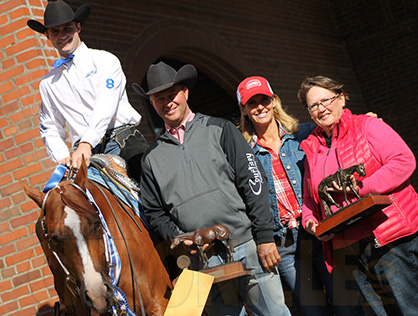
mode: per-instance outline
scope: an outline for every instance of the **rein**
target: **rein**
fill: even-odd
[[[135,285],[138,292],[138,296],[141,306],[141,311],[142,315],[146,316],[144,306],[140,289],[138,281],[136,277],[135,269],[132,258],[131,252],[119,220],[112,206],[111,205],[109,200],[102,188],[97,184],[93,180],[91,182],[101,193],[105,198],[111,210],[116,223],[121,234],[127,250],[131,269],[131,277],[132,281],[133,293],[135,293]],[[105,176],[105,171],[97,164],[91,161],[91,165],[96,168],[99,172],[102,178],[107,185],[112,195],[123,209],[130,217],[140,231],[142,232],[141,228],[133,216],[129,212],[125,207],[117,196],[113,189],[109,184]],[[135,308],[135,295],[134,297],[134,310]],[[114,184],[112,177],[110,178]]]

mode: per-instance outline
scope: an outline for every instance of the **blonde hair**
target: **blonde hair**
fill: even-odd
[[[273,104],[273,115],[276,120],[287,130],[287,132],[291,134],[299,130],[299,121],[291,115],[284,110],[282,106],[281,100],[277,94],[273,94],[272,100]],[[243,113],[242,108],[246,106],[240,103],[239,106],[240,106],[241,114],[240,121],[238,125],[238,129],[240,130],[244,137],[249,144],[251,141],[253,136],[256,135],[256,131],[250,119]]]

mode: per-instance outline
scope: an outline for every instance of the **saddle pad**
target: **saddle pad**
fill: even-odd
[[[134,207],[134,211],[140,218],[145,227],[149,230],[150,226],[143,210],[142,202],[134,197],[130,192],[121,187],[116,186],[110,179],[106,178],[107,181],[105,181],[99,171],[96,168],[90,167],[88,169],[88,179],[92,180],[113,191],[128,207],[131,207],[131,203]],[[128,202],[125,196],[126,196],[129,200]]]

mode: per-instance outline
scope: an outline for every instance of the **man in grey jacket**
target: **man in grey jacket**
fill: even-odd
[[[165,240],[172,240],[176,235],[219,224],[225,225],[230,230],[230,240],[234,248],[233,259],[242,262],[251,272],[251,276],[238,278],[238,288],[232,280],[213,285],[206,309],[209,315],[240,315],[244,302],[253,315],[291,315],[285,304],[281,283],[276,267],[281,262],[273,238],[273,219],[269,206],[266,176],[245,140],[233,124],[229,121],[192,112],[187,102],[190,90],[197,80],[197,72],[194,66],[186,65],[177,71],[163,62],[149,66],[147,74],[148,93],[138,85],[133,83],[134,90],[143,97],[150,99],[151,104],[165,123],[165,129],[145,153],[142,160],[141,189],[143,204],[151,225]],[[225,253],[221,252],[209,257],[209,268],[224,263]],[[185,246],[193,246],[192,241],[184,241]]]

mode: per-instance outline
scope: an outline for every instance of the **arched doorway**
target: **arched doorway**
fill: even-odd
[[[246,63],[242,59],[218,34],[206,29],[202,29],[201,25],[182,20],[171,19],[162,21],[158,21],[141,32],[127,55],[129,76],[146,89],[144,80],[149,66],[162,60],[177,70],[185,64],[193,64],[198,71],[199,75],[198,81],[189,96],[189,104],[192,111],[225,118],[231,120],[238,117],[239,111],[236,100],[236,88],[238,84],[245,76],[252,75],[252,67]],[[147,124],[155,138],[155,133],[163,124],[147,100],[136,97],[131,97],[135,106],[135,98],[139,104],[139,112],[145,113],[143,125]]]

